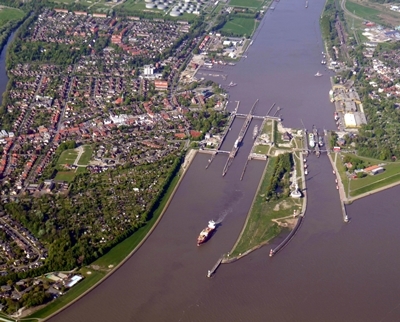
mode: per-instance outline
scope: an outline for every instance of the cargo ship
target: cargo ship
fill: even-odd
[[[200,233],[197,239],[197,246],[199,246],[204,243],[210,238],[212,233],[215,229],[216,227],[216,223],[212,220],[208,222],[208,226],[200,232]]]

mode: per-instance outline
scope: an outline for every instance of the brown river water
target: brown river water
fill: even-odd
[[[312,155],[308,158],[309,172],[307,179],[308,204],[305,218],[298,232],[287,246],[272,259],[268,255],[270,247],[263,247],[233,264],[222,264],[212,279],[206,278],[206,273],[223,253],[230,251],[241,230],[265,166],[264,161],[251,161],[242,182],[240,176],[252,145],[252,128],[261,121],[254,119],[237,156],[225,177],[221,176],[227,155],[218,155],[206,171],[209,155],[199,154],[194,159],[162,220],[145,243],[123,266],[87,295],[51,319],[55,322],[162,321],[300,321],[308,322],[335,321],[400,321],[400,259],[394,253],[400,240],[399,202],[400,186],[360,200],[347,208],[351,221],[347,224],[343,223],[339,197],[335,185],[330,163],[325,154],[319,158]],[[285,126],[301,128],[303,123],[309,130],[313,124],[321,128],[334,129],[333,106],[329,101],[328,92],[330,88],[329,71],[320,65],[322,46],[318,21],[324,5],[324,0],[309,1],[308,10],[302,0],[282,0],[274,5],[276,10],[267,13],[245,58],[235,66],[225,66],[218,69],[228,75],[226,80],[216,79],[226,85],[232,80],[238,85],[230,90],[230,110],[236,106],[235,100],[240,100],[239,114],[248,112],[256,99],[260,100],[254,112],[257,115],[265,115],[273,103],[280,107]],[[196,238],[210,219],[223,219],[213,237],[201,247],[196,247]],[[223,146],[224,151],[232,149],[244,119],[236,119]],[[318,70],[324,77],[313,77]]]

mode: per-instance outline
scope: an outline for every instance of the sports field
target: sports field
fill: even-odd
[[[74,162],[76,159],[78,155],[78,152],[73,149],[70,149],[63,151],[59,158],[57,162],[57,164],[62,165],[68,164],[70,165],[74,164]]]
[[[229,21],[225,24],[221,30],[222,32],[231,33],[236,36],[251,36],[256,27],[256,20],[252,18],[236,17],[234,17],[229,19]]]

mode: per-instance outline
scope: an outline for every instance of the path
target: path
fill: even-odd
[[[80,146],[76,149],[74,150],[78,151],[78,154],[74,162],[74,165],[79,166],[78,163],[82,155],[85,151],[83,147],[84,146]]]

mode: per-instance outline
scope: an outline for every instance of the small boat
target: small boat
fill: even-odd
[[[333,172],[334,176],[336,173],[334,169]]]
[[[274,10],[275,8],[274,7],[270,7],[270,10]]]
[[[338,184],[337,186],[336,184],[336,189],[339,190]]]
[[[306,1],[305,6],[305,8],[308,8],[308,1]]]
[[[228,86],[231,87],[233,87],[237,85],[237,84],[231,81]]]
[[[318,77],[322,76],[322,74],[318,71],[314,76]]]
[[[322,60],[321,63],[322,65],[326,65],[326,61],[324,60]]]
[[[308,175],[308,171],[309,170],[305,169],[305,175]]]

